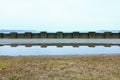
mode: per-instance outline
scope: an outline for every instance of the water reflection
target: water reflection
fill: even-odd
[[[116,54],[120,54],[120,47],[116,46],[108,47],[98,46],[100,47],[96,46],[95,48],[91,48],[86,46],[81,46],[78,48],[68,47],[64,46],[63,48],[58,48],[55,46],[50,46],[46,48],[41,48],[40,46],[26,47],[22,46],[14,47],[6,46],[2,46],[4,47],[0,47],[0,55],[9,55],[13,56],[22,55],[71,55],[78,54],[82,55],[91,54],[113,54],[111,53]]]

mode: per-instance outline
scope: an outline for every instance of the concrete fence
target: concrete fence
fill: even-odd
[[[25,45],[27,47],[36,46],[40,45],[41,47],[54,46],[60,47],[65,46],[74,46],[72,47],[87,46],[91,47],[98,46],[103,46],[107,47],[114,46],[120,46],[120,32],[118,33],[106,32],[102,33],[94,32],[82,33],[78,32],[66,33],[61,32],[51,33],[44,32],[36,33],[27,32],[23,33],[12,32],[10,33],[0,33],[0,46],[7,45],[12,45],[10,46],[15,47],[19,45]]]
[[[45,32],[35,33],[28,32],[22,33],[13,32],[9,33],[0,33],[0,38],[120,38],[120,32],[118,33],[113,33],[109,32],[99,33],[94,32],[82,33],[78,32],[68,33],[59,32],[55,33],[49,33]]]

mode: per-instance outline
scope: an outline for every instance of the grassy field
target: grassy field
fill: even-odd
[[[76,56],[20,56],[16,57],[4,56],[0,56],[0,80],[120,80],[120,55],[105,55],[87,56],[80,56],[74,55]]]

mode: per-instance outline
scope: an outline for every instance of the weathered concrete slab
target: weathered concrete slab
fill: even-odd
[[[30,47],[34,45],[40,45],[42,47],[53,46],[51,45],[60,47],[65,46],[69,46],[78,47],[82,45],[86,45],[90,47],[95,47],[97,45],[102,45],[106,47],[109,47],[113,45],[118,45],[119,47],[120,43],[120,39],[24,39],[26,38],[22,39],[17,39],[19,38],[15,39],[0,39],[0,45],[12,45],[10,46],[15,47],[19,45],[25,45],[26,47]]]

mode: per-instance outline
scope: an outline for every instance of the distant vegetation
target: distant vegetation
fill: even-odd
[[[101,55],[97,56],[20,56],[16,57],[2,56],[0,58],[0,80],[120,80],[120,55]]]
[[[0,30],[1,33],[12,32],[36,32],[36,30],[10,30],[2,29],[4,30]]]

